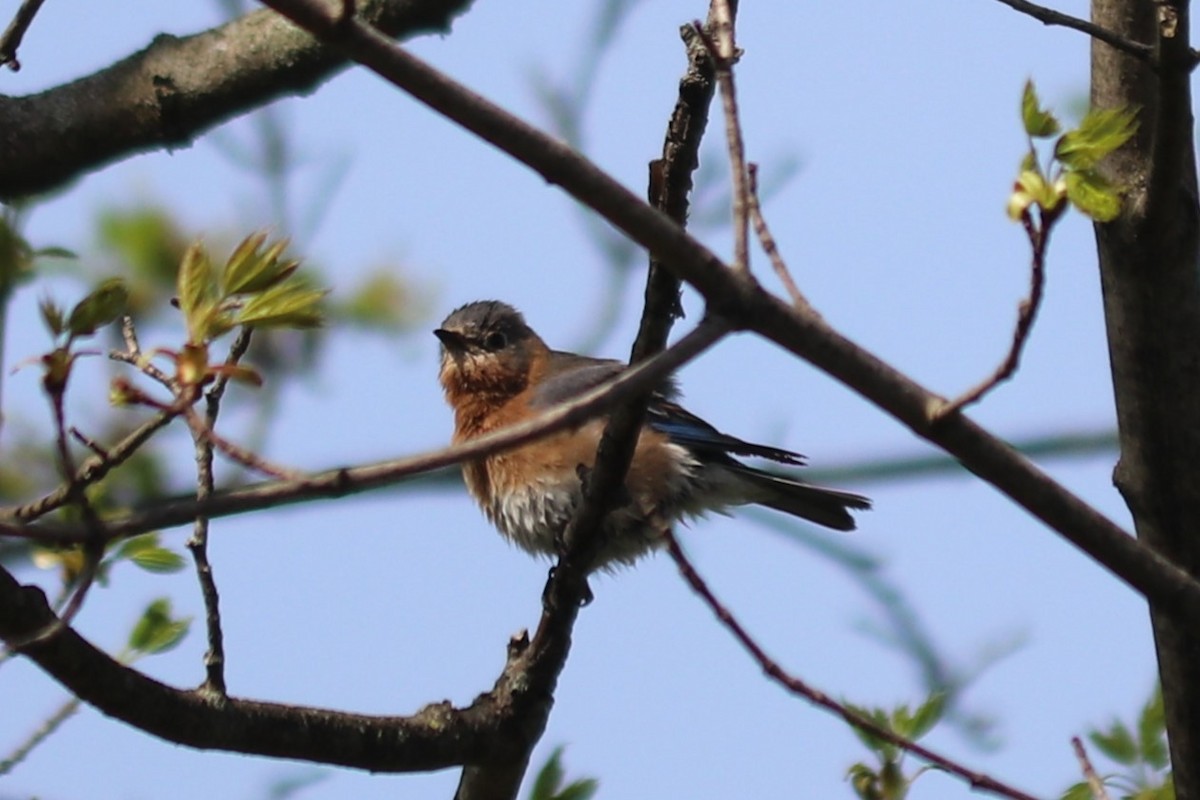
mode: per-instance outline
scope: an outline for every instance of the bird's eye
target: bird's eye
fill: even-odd
[[[484,347],[490,351],[499,351],[508,345],[508,338],[503,332],[497,331],[488,334],[484,340]]]

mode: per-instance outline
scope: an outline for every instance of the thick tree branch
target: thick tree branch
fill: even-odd
[[[1200,231],[1191,88],[1188,4],[1174,0],[1146,3],[1135,0],[1092,0],[1092,19],[1125,37],[1156,42],[1160,68],[1155,71],[1102,43],[1093,43],[1091,100],[1096,108],[1138,109],[1139,131],[1102,165],[1109,180],[1127,191],[1120,218],[1095,227],[1121,450],[1114,479],[1133,515],[1138,538],[1193,576],[1200,576],[1200,543],[1194,522],[1200,518],[1200,358],[1196,334],[1200,329]],[[1179,619],[1171,602],[1152,596],[1151,612],[1177,798],[1200,798],[1200,684],[1195,679],[1200,663],[1196,621]]]
[[[762,334],[851,387],[921,436],[941,447],[1149,599],[1196,624],[1200,622],[1200,583],[1127,533],[1035,467],[1006,444],[962,416],[934,425],[931,417],[944,401],[842,336],[815,315],[788,307],[747,276],[735,276],[721,260],[666,216],[641,201],[577,153],[434,70],[361,23],[338,24],[316,0],[266,0],[269,5],[345,48],[353,57],[422,102],[531,167],[547,181],[561,186],[662,260],[704,295],[710,310],[738,325]]]
[[[23,652],[76,696],[105,713],[169,741],[201,749],[215,749],[288,758],[387,772],[428,771],[458,765],[477,756],[491,732],[488,727],[492,709],[478,703],[459,711],[446,703],[432,704],[411,717],[364,715],[227,698],[215,703],[205,692],[174,689],[110,658],[67,627],[53,637],[30,646]],[[21,586],[7,571],[0,569],[0,639],[23,639],[53,624],[55,619],[40,588]]]
[[[270,11],[258,11],[206,32],[184,37],[160,35],[145,49],[97,73],[35,95],[0,98],[0,198],[7,199],[51,190],[88,172],[135,153],[161,148],[186,146],[207,129],[282,96],[307,93],[346,65],[346,57]],[[469,7],[471,0],[362,0],[359,14],[387,35],[409,37],[423,32],[446,32],[453,17]]]

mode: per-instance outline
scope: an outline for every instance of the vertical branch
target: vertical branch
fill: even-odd
[[[200,513],[195,519],[192,535],[186,544],[192,554],[205,608],[208,648],[204,660],[206,675],[204,689],[219,696],[226,696],[225,669],[225,656],[219,606],[219,595],[208,556],[209,517]],[[196,501],[202,505],[211,497],[214,487],[213,465],[214,445],[211,437],[202,435],[193,427],[197,472]],[[221,374],[206,395],[205,423],[208,430],[212,430],[217,420],[223,395],[228,383],[228,375]],[[231,347],[226,363],[231,366],[237,364],[248,349],[251,338],[251,329],[243,328]]]
[[[762,211],[758,191],[758,165],[750,162],[747,166],[747,195],[748,213],[753,224],[756,235],[775,272],[787,291],[794,307],[799,310],[812,314],[817,313],[797,286],[780,252],[776,241],[770,231]]]
[[[1200,233],[1191,85],[1192,54],[1188,3],[1175,1],[1092,0],[1092,22],[1126,40],[1154,43],[1158,69],[1104,42],[1092,41],[1091,101],[1099,109],[1138,109],[1139,129],[1132,139],[1100,165],[1109,181],[1128,189],[1121,216],[1109,223],[1095,225],[1121,454],[1113,478],[1131,512],[1139,539],[1192,576],[1200,576],[1200,540],[1193,522],[1200,518],[1200,389]],[[1156,597],[1151,603],[1151,616],[1161,681],[1176,797],[1200,798],[1200,683],[1194,679],[1200,667],[1200,641],[1195,626],[1172,614],[1169,606]]]
[[[721,90],[732,179],[734,250],[733,269],[738,272],[749,272],[749,219],[748,202],[749,192],[744,143],[740,125],[735,84],[731,70],[741,55],[735,42],[736,0],[712,0],[707,27],[696,26],[704,38],[716,67],[716,77]]]

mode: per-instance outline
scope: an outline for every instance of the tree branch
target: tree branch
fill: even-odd
[[[927,748],[858,713],[802,680],[790,674],[762,648],[732,613],[714,594],[683,552],[674,534],[668,534],[667,543],[668,551],[688,585],[709,607],[719,621],[754,659],[766,675],[789,691],[840,717],[848,724],[911,753],[944,771],[967,781],[973,790],[984,791],[1014,800],[1036,800],[1032,796],[987,774],[973,770],[960,763]]]
[[[8,65],[12,71],[20,71],[21,65],[17,58],[17,51],[28,29],[32,23],[44,0],[23,0],[13,19],[0,37],[0,66]]]
[[[1093,38],[1136,58],[1144,63],[1155,66],[1156,62],[1155,50],[1153,46],[1127,38],[1114,31],[1088,21],[1024,0],[997,0],[1013,9],[1041,22],[1047,26],[1062,26],[1084,33]]]
[[[260,10],[208,31],[185,37],[161,35],[143,50],[85,78],[25,98],[0,96],[0,150],[0,198],[5,199],[49,191],[94,169],[136,153],[157,148],[186,146],[208,129],[280,97],[309,92],[346,65],[346,58],[337,50],[319,42],[270,11]],[[362,0],[360,16],[386,35],[407,37],[427,32],[447,32],[452,18],[466,10],[472,0]]]
[[[934,426],[931,416],[945,401],[842,336],[814,314],[784,305],[747,276],[734,275],[719,258],[662,213],[646,205],[585,158],[423,63],[360,22],[339,25],[316,0],[265,0],[269,5],[346,49],[354,58],[419,100],[532,168],[551,184],[558,184],[657,256],[703,294],[711,312],[722,315],[737,326],[760,333],[844,383],[926,439],[938,445],[1145,596],[1193,623],[1200,623],[1200,583],[1055,482],[1003,442],[961,415]]]

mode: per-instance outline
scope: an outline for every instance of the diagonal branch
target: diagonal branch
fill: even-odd
[[[347,65],[346,57],[272,13],[260,10],[208,31],[185,37],[159,35],[147,48],[87,77],[25,98],[0,96],[0,152],[0,198],[6,199],[49,191],[85,173],[136,153],[159,148],[186,146],[206,130],[280,97],[307,93]],[[361,16],[389,36],[408,37],[427,32],[447,32],[452,18],[470,6],[472,0],[364,0],[359,3]]]
[[[20,70],[21,65],[17,58],[17,52],[24,37],[45,0],[23,0],[9,25],[0,36],[0,65],[7,65],[14,72]]]
[[[1113,31],[1085,20],[1024,0],[997,0],[1013,9],[1041,22],[1045,25],[1066,27],[1083,33],[1114,48],[1130,55],[1145,63],[1155,66],[1157,61],[1154,46],[1128,39]]]
[[[1200,583],[1043,473],[996,437],[961,415],[934,426],[932,416],[945,401],[848,340],[813,313],[787,306],[746,276],[734,275],[719,258],[664,215],[644,203],[582,156],[435,70],[359,22],[340,24],[317,0],[265,0],[270,5],[306,27],[335,42],[359,61],[425,104],[533,168],[549,182],[560,186],[656,255],[705,296],[710,310],[775,342],[846,384],[927,440],[937,444],[1147,598],[1194,622],[1200,622]]]
[[[791,692],[840,717],[850,725],[911,753],[942,770],[966,780],[973,790],[984,791],[1015,800],[1036,800],[1031,796],[984,773],[978,772],[898,734],[875,721],[856,713],[849,707],[789,673],[762,648],[727,607],[715,595],[684,553],[674,535],[667,533],[667,548],[681,574],[692,589],[709,607],[719,621],[734,637],[759,665],[765,674]]]

